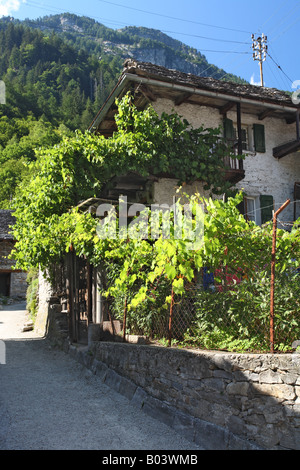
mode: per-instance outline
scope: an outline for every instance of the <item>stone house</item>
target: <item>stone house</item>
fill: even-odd
[[[12,250],[15,242],[11,232],[11,227],[15,222],[12,211],[8,210],[0,210],[0,296],[24,299],[26,296],[27,285],[26,280],[27,275],[24,271],[14,269],[14,261],[7,258]]]
[[[116,86],[91,124],[89,130],[109,137],[116,129],[114,118],[116,110],[115,99],[120,98],[129,91],[134,93],[135,103],[138,109],[144,109],[150,102],[159,115],[163,112],[176,112],[189,121],[193,127],[220,127],[224,129],[224,135],[234,146],[238,154],[245,154],[244,161],[228,161],[228,169],[226,177],[236,188],[243,190],[245,195],[243,211],[248,218],[255,221],[259,225],[271,219],[273,208],[277,209],[289,198],[292,203],[281,215],[281,220],[289,223],[300,217],[300,206],[297,202],[300,197],[300,166],[298,162],[300,146],[299,116],[300,106],[295,104],[287,93],[274,89],[242,84],[230,83],[183,73],[148,63],[138,62],[130,59],[125,62],[123,72]],[[177,181],[169,177],[150,178],[146,181],[137,176],[114,179],[115,189],[111,187],[103,196],[113,198],[129,189],[131,196],[134,188],[139,186],[139,194],[135,194],[136,198],[141,197],[141,187],[150,193],[151,202],[172,204]],[[192,193],[196,191],[205,194],[201,182],[197,181],[185,187],[185,192]]]
[[[289,224],[300,216],[300,206],[297,202],[300,198],[300,166],[298,162],[300,146],[299,116],[300,106],[293,103],[291,97],[282,91],[250,85],[231,83],[187,74],[148,63],[134,61],[130,59],[125,62],[123,71],[118,82],[90,126],[89,131],[108,137],[112,136],[116,128],[114,116],[117,111],[115,101],[131,91],[138,109],[143,110],[150,102],[159,115],[163,112],[176,112],[188,121],[194,127],[210,127],[223,129],[224,135],[238,154],[245,154],[245,160],[228,159],[225,178],[235,187],[245,193],[244,202],[240,209],[248,219],[254,220],[258,224],[262,224],[272,219],[273,208],[278,208],[289,199],[293,202],[280,216],[280,221]],[[101,283],[101,270],[70,253],[67,258],[68,288],[69,295],[64,295],[63,311],[72,312],[71,336],[74,340],[80,337],[78,326],[80,322],[100,324],[103,320],[107,319],[105,301],[101,296],[98,288]],[[178,182],[172,175],[151,175],[143,176],[133,173],[112,178],[98,197],[84,201],[78,206],[80,210],[94,212],[97,206],[104,201],[118,204],[120,194],[127,197],[128,203],[163,204],[173,205],[177,196]],[[198,193],[206,195],[202,181],[195,181],[184,186],[184,192],[191,194]]]
[[[299,449],[300,436],[299,423],[300,401],[300,354],[228,354],[223,351],[192,351],[150,347],[137,348],[133,345],[97,341],[99,336],[90,337],[93,348],[85,352],[76,346],[70,346],[70,353],[90,369],[108,385],[123,394],[147,413],[163,421],[195,442],[203,446],[203,439],[208,449]],[[226,177],[236,188],[244,190],[245,197],[243,209],[245,216],[261,224],[271,219],[273,210],[289,199],[293,202],[280,216],[282,222],[290,223],[300,216],[300,168],[298,162],[300,146],[299,117],[300,107],[295,105],[288,95],[278,90],[223,82],[182,73],[153,65],[128,60],[118,83],[90,126],[91,131],[110,137],[115,129],[115,100],[131,89],[134,93],[136,105],[141,110],[150,102],[158,113],[176,111],[195,127],[223,127],[225,136],[237,149],[238,154],[245,152],[245,160],[241,162],[229,161]],[[82,342],[79,326],[80,320],[87,320],[88,326],[97,326],[104,321],[102,300],[98,290],[100,271],[69,252],[67,262],[68,279],[67,288],[68,299],[62,313],[68,313],[69,327],[68,331],[71,342]],[[98,199],[85,201],[79,206],[83,210],[92,210],[100,200],[117,201],[120,194],[128,195],[128,200],[173,204],[177,182],[173,177],[154,176],[142,177],[135,173],[113,179]],[[45,324],[49,316],[55,331],[62,318],[60,305],[45,306]],[[184,188],[186,192],[203,191],[202,182],[195,182]],[[40,298],[51,299],[51,289],[43,293],[40,287]]]

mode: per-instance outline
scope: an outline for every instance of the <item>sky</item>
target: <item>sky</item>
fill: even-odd
[[[140,26],[157,29],[176,39],[198,50],[205,55],[209,63],[213,64],[250,82],[259,85],[261,81],[259,62],[253,60],[252,33],[256,39],[264,34],[267,38],[268,51],[263,66],[263,77],[265,86],[291,91],[300,88],[299,32],[300,26],[300,0],[225,0],[152,0],[148,2],[136,0],[0,0],[0,17],[9,15],[21,20],[26,18],[35,19],[44,16],[67,12],[89,17],[113,29],[119,29],[129,26]]]

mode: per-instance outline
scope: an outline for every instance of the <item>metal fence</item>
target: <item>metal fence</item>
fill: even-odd
[[[294,271],[281,273],[275,281],[274,317],[272,322],[270,297],[271,277],[259,272],[256,277],[251,279],[243,278],[240,272],[230,273],[228,267],[214,272],[207,271],[203,276],[204,283],[199,281],[187,286],[183,295],[175,295],[170,287],[170,302],[163,306],[158,294],[156,301],[146,301],[136,310],[126,312],[126,301],[117,316],[114,304],[116,299],[111,299],[110,310],[112,317],[117,318],[124,323],[126,334],[147,336],[151,341],[166,345],[211,350],[222,350],[236,352],[254,352],[258,353],[277,352],[292,352],[295,348],[295,342],[300,339],[300,274]],[[118,298],[118,303],[122,305],[122,300]],[[166,286],[162,289],[165,294]],[[212,282],[205,282],[208,278]]]
[[[136,309],[127,311],[127,306],[131,299],[123,297],[111,300],[111,315],[123,321],[125,334],[142,335],[165,345],[176,345],[182,347],[239,352],[273,353],[293,352],[300,343],[300,261],[299,238],[294,245],[287,245],[287,249],[282,259],[282,265],[276,264],[277,217],[281,210],[274,214],[273,225],[273,238],[270,234],[270,250],[263,250],[256,255],[260,258],[259,267],[251,269],[251,273],[236,264],[202,269],[193,282],[185,285],[185,292],[181,295],[175,294],[170,283],[162,276],[160,284],[149,290],[146,301]],[[168,296],[168,303],[164,302]]]

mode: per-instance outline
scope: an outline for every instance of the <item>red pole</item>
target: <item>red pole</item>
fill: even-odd
[[[276,254],[276,248],[277,226],[277,218],[280,213],[289,205],[291,201],[287,200],[284,205],[279,208],[274,214],[273,219],[273,230],[272,249],[271,272],[271,278],[270,301],[270,349],[272,354],[274,354],[274,304],[275,282],[275,276]]]

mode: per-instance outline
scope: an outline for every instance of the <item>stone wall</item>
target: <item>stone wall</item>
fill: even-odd
[[[269,354],[238,354],[180,349],[128,343],[97,341],[97,334],[89,335],[89,344],[85,346],[78,344],[70,344],[69,340],[67,315],[62,313],[58,300],[51,296],[48,284],[41,276],[41,297],[45,301],[39,310],[37,322],[43,324],[43,332],[53,344],[63,349],[100,378],[103,382],[128,398],[132,404],[139,407],[146,413],[167,424],[193,442],[209,450],[254,450],[258,449],[277,450],[300,450],[300,354],[273,355]],[[91,324],[92,329],[101,329],[101,325]]]
[[[27,284],[26,280],[27,278],[27,272],[14,271],[15,262],[8,258],[14,245],[14,243],[10,240],[2,240],[0,243],[0,272],[10,273],[10,297],[17,298],[26,298]]]
[[[131,383],[131,399],[136,400],[140,395],[140,406],[157,417],[162,419],[200,444],[204,437],[208,449],[228,449],[233,448],[244,449],[254,447],[271,450],[284,449],[300,449],[300,355],[248,355],[206,352],[198,352],[157,347],[115,343],[95,342],[89,353],[88,366],[101,375],[105,372],[108,376],[107,382],[113,382],[122,393],[120,377]],[[114,378],[113,374],[117,374],[118,379]],[[129,390],[126,382],[125,390]]]
[[[287,449],[300,451],[300,354],[277,355],[239,354],[166,348],[148,345],[98,341],[96,335],[89,335],[90,340],[88,345],[70,344],[69,340],[67,315],[62,313],[58,300],[51,297],[39,312],[37,321],[42,317],[44,328],[44,333],[52,343],[63,349],[100,378],[103,382],[128,398],[132,404],[139,407],[146,413],[167,424],[193,442],[210,450],[254,450],[259,449],[276,450]],[[46,288],[47,282],[44,286],[44,294],[47,298],[50,292]],[[93,331],[98,325],[91,325]]]
[[[12,271],[11,275],[10,296],[10,297],[17,298],[21,298],[25,299],[28,285],[27,282],[27,273],[23,272],[14,272]]]

